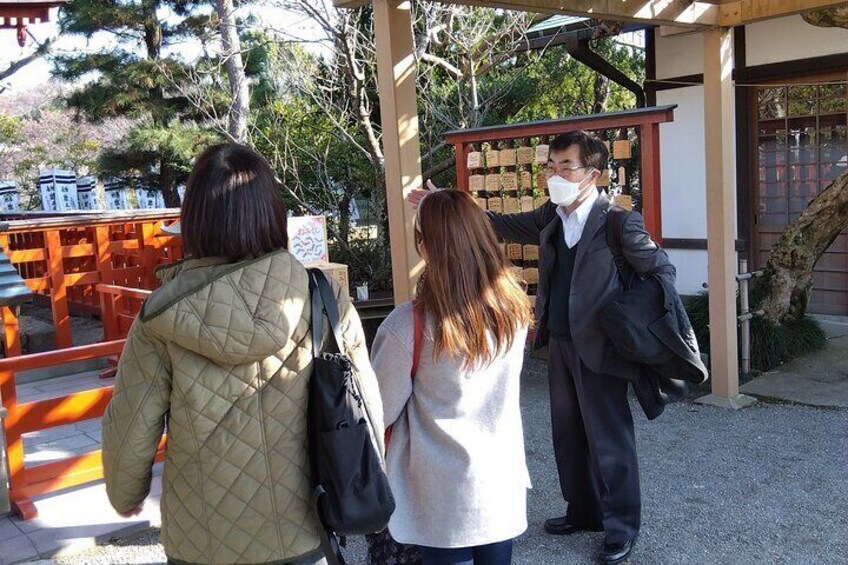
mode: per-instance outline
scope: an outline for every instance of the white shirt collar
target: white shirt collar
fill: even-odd
[[[594,189],[590,191],[587,197],[571,215],[567,214],[563,206],[557,206],[556,211],[563,221],[566,222],[572,215],[577,217],[571,220],[573,223],[576,219],[577,225],[584,226],[594,204],[597,200],[599,196],[598,188],[593,185]]]
[[[557,213],[561,219],[563,226],[563,234],[564,240],[568,248],[572,248],[579,242],[582,237],[583,231],[589,215],[593,207],[599,196],[597,189],[593,186],[594,189],[590,191],[585,201],[581,203],[575,211],[570,214],[566,213],[564,207],[560,206],[556,208]]]

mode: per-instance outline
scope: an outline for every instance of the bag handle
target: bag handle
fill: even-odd
[[[413,311],[414,338],[413,347],[413,358],[411,372],[411,379],[413,384],[417,373],[421,352],[423,337],[423,324],[424,326],[422,309],[419,305],[413,304]]]
[[[413,331],[414,331],[412,367],[410,373],[410,381],[414,384],[418,368],[423,339],[424,316],[421,307],[413,303]],[[387,447],[392,435],[393,424],[385,428],[384,437],[384,445]]]
[[[318,268],[308,269],[309,279],[309,288],[311,297],[313,357],[317,357],[321,350],[321,345],[323,330],[323,314],[326,313],[331,327],[331,334],[327,350],[328,352],[337,353],[342,351],[343,340],[341,334],[338,304],[325,274]]]
[[[634,270],[630,266],[623,254],[622,247],[622,236],[626,219],[630,213],[625,209],[615,206],[610,209],[607,214],[606,229],[606,238],[608,246],[612,253],[618,276],[625,290],[630,288],[634,274]]]

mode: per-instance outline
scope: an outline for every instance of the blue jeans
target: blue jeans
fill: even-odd
[[[428,565],[510,565],[513,548],[513,539],[480,546],[461,548],[439,548],[420,546],[423,564]]]

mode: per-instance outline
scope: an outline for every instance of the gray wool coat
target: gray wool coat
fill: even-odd
[[[527,328],[517,331],[510,348],[486,366],[467,370],[446,356],[433,360],[432,325],[426,322],[417,375],[413,384],[410,377],[414,335],[411,302],[394,309],[380,327],[372,347],[372,364],[378,379],[386,423],[394,425],[386,456],[387,472],[396,502],[396,509],[389,524],[390,533],[398,542],[442,548],[468,547],[498,542],[516,537],[526,529],[526,491],[531,486],[525,459],[523,431],[519,403],[519,387]]]

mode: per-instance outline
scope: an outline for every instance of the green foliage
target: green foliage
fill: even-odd
[[[0,113],[0,152],[8,148],[24,141],[22,134],[23,125],[20,118],[1,112]]]
[[[196,125],[176,122],[161,128],[149,122],[140,124],[128,133],[119,146],[108,148],[101,153],[99,161],[99,171],[113,176],[139,180],[149,183],[158,181],[158,171],[150,171],[150,163],[163,159],[172,164],[176,178],[187,178],[194,160],[199,153],[209,146],[220,141],[219,137],[207,129]]]
[[[392,291],[392,277],[391,266],[384,258],[384,250],[380,241],[376,239],[360,238],[352,239],[346,244],[338,239],[331,242],[329,250],[332,261],[348,265],[349,271],[349,279],[352,287],[367,283],[371,292]]]
[[[823,348],[827,340],[826,335],[816,320],[807,315],[800,320],[775,324],[761,316],[755,316],[751,321],[751,368],[756,371],[765,372],[793,359]],[[709,299],[707,291],[703,291],[697,295],[686,297],[684,302],[701,350],[709,353]]]
[[[115,41],[98,52],[62,54],[53,58],[53,75],[68,82],[91,78],[65,98],[67,105],[89,121],[97,123],[109,118],[124,117],[142,121],[143,125],[128,135],[119,148],[111,148],[103,153],[100,165],[105,172],[151,179],[155,177],[169,204],[176,203],[175,184],[185,179],[194,156],[207,142],[208,135],[199,143],[198,110],[184,94],[174,87],[174,82],[190,75],[192,66],[177,55],[162,55],[177,42],[209,32],[214,24],[208,3],[187,0],[75,0],[60,11],[59,25],[64,32],[90,38],[98,34],[110,34]],[[172,14],[166,21],[161,15],[165,13]]]

